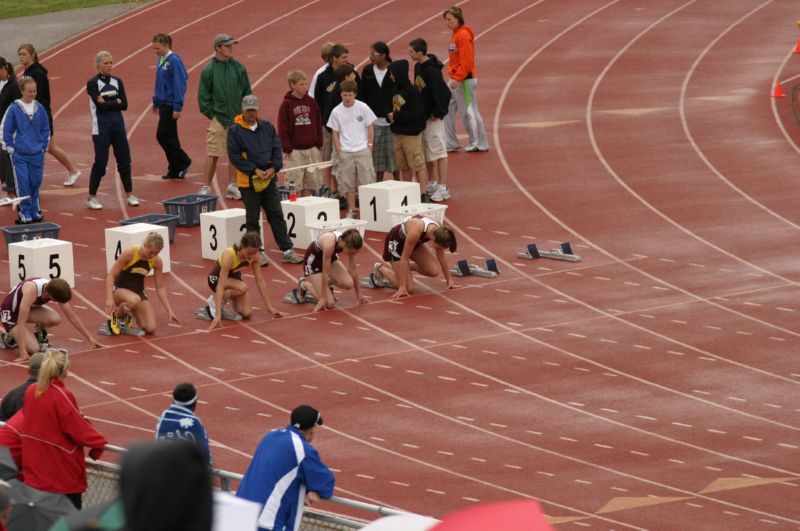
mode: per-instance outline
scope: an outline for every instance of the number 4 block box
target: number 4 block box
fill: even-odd
[[[48,238],[42,238],[9,244],[9,263],[10,285],[13,289],[20,281],[30,278],[39,277],[48,279],[61,278],[74,288],[74,278],[73,246],[71,242]]]
[[[360,219],[368,222],[366,228],[373,231],[388,232],[395,223],[393,218],[387,210],[421,203],[419,183],[390,180],[359,186],[359,199]]]
[[[151,232],[155,232],[161,235],[164,241],[164,246],[159,255],[163,263],[163,267],[162,272],[167,273],[171,271],[170,250],[168,226],[155,225],[144,223],[137,223],[135,224],[109,228],[105,229],[105,251],[106,255],[107,271],[110,271],[114,263],[124,250],[134,245],[141,245],[146,236]]]

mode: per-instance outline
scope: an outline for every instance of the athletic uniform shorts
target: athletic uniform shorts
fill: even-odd
[[[316,244],[313,241],[306,250],[303,261],[304,275],[308,276],[322,272],[323,262],[323,251],[317,248]],[[331,260],[332,263],[338,260],[338,255],[334,253]]]
[[[212,292],[216,293],[218,282],[218,277],[214,275],[208,275],[207,279],[208,285]],[[238,280],[242,280],[241,273],[237,271],[235,272],[229,272],[228,277],[234,279]]]

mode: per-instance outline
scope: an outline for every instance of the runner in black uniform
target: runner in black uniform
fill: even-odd
[[[106,277],[106,312],[110,317],[108,324],[110,333],[118,335],[127,315],[132,314],[138,326],[147,334],[153,334],[157,325],[153,308],[145,293],[144,282],[149,272],[153,271],[158,296],[173,321],[180,322],[171,307],[162,278],[163,262],[158,255],[165,244],[162,236],[152,231],[146,237],[141,246],[135,245],[124,250],[117,259]]]
[[[317,312],[324,309],[332,309],[335,303],[335,299],[332,292],[331,284],[343,290],[354,289],[357,301],[361,303],[368,302],[360,293],[356,260],[355,256],[364,244],[358,229],[349,229],[343,232],[337,231],[325,232],[307,247],[303,261],[304,272],[305,276],[299,280],[299,299],[304,300],[306,289],[319,301],[312,312]],[[339,259],[338,253],[342,253],[348,257],[348,264],[346,269]]]
[[[381,286],[384,277],[399,289],[390,298],[400,298],[410,294],[415,286],[411,270],[428,277],[437,277],[442,271],[449,290],[456,287],[452,280],[444,251],[455,252],[457,247],[455,235],[449,228],[440,225],[433,219],[422,216],[414,216],[393,227],[386,236],[382,258],[388,263],[375,263],[375,270],[370,276],[373,286]],[[436,255],[435,258],[424,243],[432,241]]]
[[[67,282],[59,278],[50,280],[41,278],[30,278],[21,282],[6,295],[0,306],[0,318],[5,332],[13,338],[19,348],[19,357],[13,361],[17,362],[28,361],[31,352],[39,352],[41,339],[46,339],[47,328],[58,325],[61,319],[58,312],[44,305],[51,300],[58,302],[65,315],[72,325],[95,347],[103,347],[91,334],[69,304],[72,295],[70,287]],[[25,323],[35,323],[37,330],[35,335],[28,328]],[[4,334],[3,341],[6,346],[13,346],[13,342],[9,342]]]
[[[273,307],[269,295],[267,286],[261,271],[260,265],[256,265],[260,248],[262,244],[259,234],[255,232],[248,232],[243,236],[238,244],[224,250],[220,255],[208,276],[208,284],[214,293],[209,297],[206,309],[212,319],[209,330],[219,326],[223,313],[216,310],[223,307],[223,301],[232,303],[234,310],[245,319],[249,319],[252,314],[252,305],[247,285],[242,279],[241,272],[245,268],[250,267],[267,310],[274,317],[282,317],[286,315]]]

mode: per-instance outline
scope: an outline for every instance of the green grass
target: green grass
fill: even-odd
[[[0,0],[0,19],[4,19],[48,13],[73,9],[125,3],[129,3],[136,0]]]

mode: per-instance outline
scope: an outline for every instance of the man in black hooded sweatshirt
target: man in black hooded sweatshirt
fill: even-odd
[[[392,100],[392,111],[387,116],[391,130],[394,135],[394,146],[397,169],[402,172],[403,180],[411,180],[412,170],[420,185],[422,194],[422,202],[428,202],[427,190],[428,180],[422,143],[422,133],[425,128],[426,116],[421,94],[409,79],[409,63],[405,60],[398,60],[390,64],[389,71],[395,84]]]

